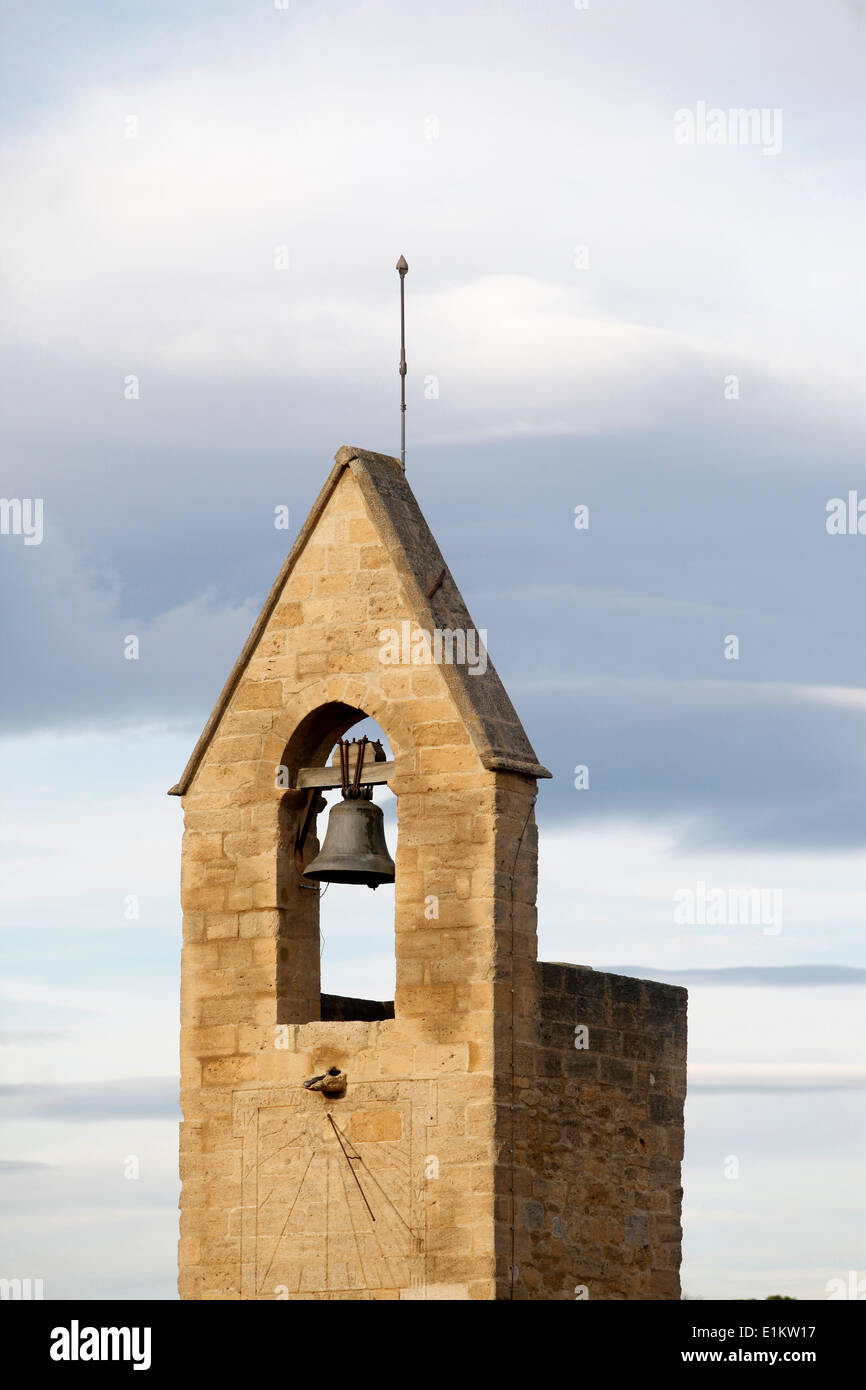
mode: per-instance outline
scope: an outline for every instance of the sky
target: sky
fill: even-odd
[[[244,0],[1,5],[2,496],[43,501],[40,543],[9,524],[0,532],[0,874],[0,1099],[4,1185],[0,1275],[44,1278],[46,1297],[175,1298],[180,804],[168,796],[338,447],[399,450],[397,256],[407,256],[408,478],[541,760],[555,776],[540,786],[540,955],[686,983],[691,995],[683,1285],[690,1298],[826,1297],[827,1281],[863,1271],[864,1040],[863,537],[856,527],[863,472],[863,68],[866,10],[862,0],[733,0],[723,8],[703,0],[399,4]],[[393,924],[388,894],[353,896],[351,929],[335,887],[323,899],[324,988],[385,998],[393,987]],[[750,924],[676,920],[676,903],[752,888],[774,909]],[[716,111],[726,142],[677,141],[678,114]],[[742,141],[727,111],[763,110],[773,137]],[[853,510],[845,535],[827,530],[834,498]],[[290,531],[274,528],[275,507],[289,507]]]

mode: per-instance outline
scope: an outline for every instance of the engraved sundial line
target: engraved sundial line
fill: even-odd
[[[315,1158],[321,1158],[325,1164],[325,1187],[326,1191],[325,1210],[325,1283],[327,1291],[334,1291],[341,1286],[333,1282],[333,1261],[331,1255],[332,1202],[331,1195],[331,1170],[334,1163],[343,1171],[343,1165],[335,1154],[320,1149],[313,1152],[301,1176],[282,1229],[278,1237],[267,1268],[260,1282],[259,1292],[265,1292],[263,1287],[279,1257],[281,1247],[289,1231],[290,1225]],[[375,1263],[384,1267],[387,1284],[396,1283],[391,1263],[394,1258],[403,1261],[409,1258],[409,1252],[405,1253],[399,1248],[394,1252],[388,1254],[376,1230],[371,1230],[379,1252]],[[362,1278],[366,1278],[357,1231],[353,1216],[351,1199],[344,1191],[347,1212],[357,1253],[359,1268]],[[293,1282],[296,1292],[301,1290],[306,1266],[302,1263]],[[259,1211],[280,1184],[278,1179],[259,1206]],[[383,1231],[397,1241],[397,1232],[387,1225]],[[333,1147],[326,1134],[318,1142]]]
[[[376,1145],[382,1159],[382,1168],[405,1182],[409,1179],[411,1168],[408,1154],[392,1147],[399,1141],[376,1141]]]
[[[367,1232],[367,1240],[371,1237],[375,1242],[379,1252],[378,1257],[374,1257],[374,1265],[383,1267],[385,1272],[387,1282],[392,1282],[394,1278],[389,1262],[391,1257],[385,1253],[382,1243],[381,1235],[385,1233],[395,1235],[387,1226],[382,1234],[376,1225],[371,1224]],[[351,1214],[351,1201],[347,1192],[347,1204]],[[383,1281],[380,1273],[378,1277],[380,1287]],[[353,1222],[353,1235],[358,1243]],[[363,1275],[363,1264],[360,1260],[360,1250],[359,1259]],[[402,1258],[398,1250],[397,1259]]]
[[[263,1155],[259,1160],[259,1167],[270,1161],[284,1150],[300,1143],[307,1135],[307,1129],[305,1125],[296,1136],[290,1140],[281,1144],[271,1152]]]
[[[381,1229],[371,1225],[366,1238],[373,1237],[378,1251],[373,1263],[385,1273],[384,1283],[390,1286],[398,1286],[404,1282],[403,1277],[397,1277],[394,1267],[394,1261],[404,1264],[412,1257],[415,1234],[390,1196],[360,1155],[355,1153],[383,1198],[405,1229],[409,1238],[395,1226],[387,1209],[380,1208],[379,1219],[385,1222]],[[344,1177],[344,1163],[348,1163],[348,1157],[342,1162],[334,1153],[326,1154],[320,1151],[317,1155],[326,1161],[326,1191],[325,1270],[326,1288],[331,1291],[343,1286],[335,1280],[334,1261],[332,1255],[332,1214],[334,1207],[331,1184],[331,1168],[335,1162],[340,1170],[347,1214],[357,1255],[359,1271],[363,1280],[369,1278],[362,1255],[363,1239],[356,1222],[352,1198],[353,1189],[347,1189]],[[287,1220],[279,1237],[264,1280],[278,1260],[281,1246],[289,1232],[292,1217],[310,1168],[309,1163],[298,1188]],[[367,1211],[367,1221],[376,1220],[376,1213]],[[298,1290],[303,1279],[302,1271],[297,1282]],[[363,1223],[364,1214],[358,1210]],[[360,1200],[355,1193],[355,1203]],[[348,1287],[356,1287],[352,1281]]]
[[[390,1265],[390,1258],[383,1249],[379,1231],[375,1225],[371,1229],[371,1233],[379,1250],[381,1258],[381,1262],[386,1272],[388,1285],[392,1285],[398,1282],[395,1277]],[[390,1226],[383,1229],[396,1240],[398,1234]],[[398,1249],[397,1256],[398,1260],[407,1258],[401,1254]]]
[[[388,1188],[384,1180],[385,1176],[379,1168],[379,1175],[384,1181],[380,1181],[376,1170],[367,1163],[362,1155],[358,1155],[359,1164],[367,1174],[378,1189],[401,1223],[411,1235],[412,1227],[411,1222],[401,1210]],[[398,1182],[405,1188],[408,1177],[398,1178]],[[407,1194],[411,1205],[411,1194]]]
[[[354,1153],[373,1181],[382,1193],[410,1234],[414,1235],[412,1228],[386,1190],[378,1180],[375,1174],[349,1138],[344,1136],[348,1145],[352,1148]],[[369,1148],[369,1144],[364,1146]]]
[[[300,1295],[342,1292],[369,1299],[374,1288],[418,1287],[424,1279],[428,1190],[414,1169],[424,1151],[426,1125],[435,1121],[435,1085],[426,1087],[427,1103],[419,1107],[418,1088],[401,1081],[397,1095],[393,1082],[385,1088],[374,1082],[359,1084],[357,1099],[361,1112],[378,1105],[394,1106],[403,1118],[403,1139],[353,1141],[349,1136],[349,1125],[329,1128],[321,1109],[307,1104],[307,1098],[283,1090],[244,1095],[245,1106],[236,1110],[236,1121],[244,1130],[246,1155],[259,1155],[243,1165],[245,1222],[242,1232],[242,1279],[250,1297],[269,1297],[265,1287],[272,1278]],[[268,1206],[271,1228],[285,1202],[289,1203],[276,1240],[260,1227],[259,1212]],[[364,1183],[353,1201],[345,1167]],[[322,1221],[318,1259],[314,1257],[316,1220]],[[372,1203],[366,1216],[361,1210],[362,1196]],[[330,1172],[330,1162],[337,1162],[340,1177]],[[324,1169],[312,1160],[324,1159]]]
[[[366,1194],[359,1180],[344,1143],[344,1137],[332,1115],[329,1111],[327,1118],[333,1132],[336,1137],[342,1153],[348,1164],[354,1180],[372,1220],[376,1220]]]
[[[349,1215],[349,1221],[355,1243],[362,1280],[369,1286],[370,1280],[365,1270],[363,1256],[352,1214],[351,1205],[346,1185],[346,1174],[341,1170],[341,1181],[343,1185],[344,1195]]]
[[[263,1157],[255,1157],[248,1166],[244,1168],[244,1177],[248,1176],[253,1168],[260,1168],[280,1151],[280,1148],[271,1154]],[[287,1143],[281,1146],[281,1148],[287,1148],[305,1138],[303,1130],[301,1133]]]
[[[287,1228],[308,1172],[316,1152],[312,1152],[290,1208],[285,1220],[282,1231],[278,1239],[266,1271],[261,1283],[263,1285],[269,1274],[281,1242]],[[258,1195],[258,1165],[256,1169],[257,1179],[257,1197]],[[258,1200],[256,1206],[257,1214],[260,1208]]]
[[[410,1160],[409,1155],[406,1151],[406,1140],[379,1140],[377,1141],[366,1141],[363,1147],[367,1148],[374,1143],[377,1150],[388,1157],[404,1177],[409,1175],[410,1167]],[[354,1149],[359,1147],[353,1144]]]
[[[274,1173],[268,1172],[262,1175],[262,1170],[265,1162],[270,1163],[281,1152],[297,1144],[305,1136],[301,1135],[282,1147],[282,1149],[276,1151],[260,1164],[256,1165],[259,1175],[268,1177],[273,1176],[275,1180],[273,1185],[269,1190],[267,1195],[260,1204],[262,1207],[268,1199],[276,1190],[279,1185],[281,1179],[285,1177],[285,1173],[280,1172]]]

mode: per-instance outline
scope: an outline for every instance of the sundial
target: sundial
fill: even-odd
[[[427,1126],[436,1120],[436,1082],[406,1080],[349,1084],[348,1093],[336,1100],[294,1085],[235,1092],[235,1125],[243,1137],[242,1280],[244,1298],[367,1297],[423,1287],[425,1283],[426,1209],[430,1184],[425,1172]]]

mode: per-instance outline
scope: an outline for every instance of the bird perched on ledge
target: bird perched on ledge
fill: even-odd
[[[328,1094],[340,1094],[345,1091],[347,1084],[347,1078],[345,1073],[337,1067],[332,1067],[327,1072],[306,1080],[302,1083],[306,1089],[318,1091]]]

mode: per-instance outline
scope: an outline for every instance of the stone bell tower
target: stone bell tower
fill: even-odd
[[[547,777],[491,664],[397,459],[344,446],[264,605],[174,794],[183,797],[182,1097],[180,1287],[181,1298],[288,1300],[678,1298],[679,1210],[685,1076],[685,991],[572,966],[538,964],[536,946],[536,779]],[[336,785],[328,756],[345,733],[367,715],[386,732],[394,760],[363,763],[363,781],[387,783],[397,799],[395,906],[396,990],[393,1005],[320,993],[318,886],[303,873],[318,851],[320,789]],[[397,652],[385,659],[383,629],[400,635]]]

